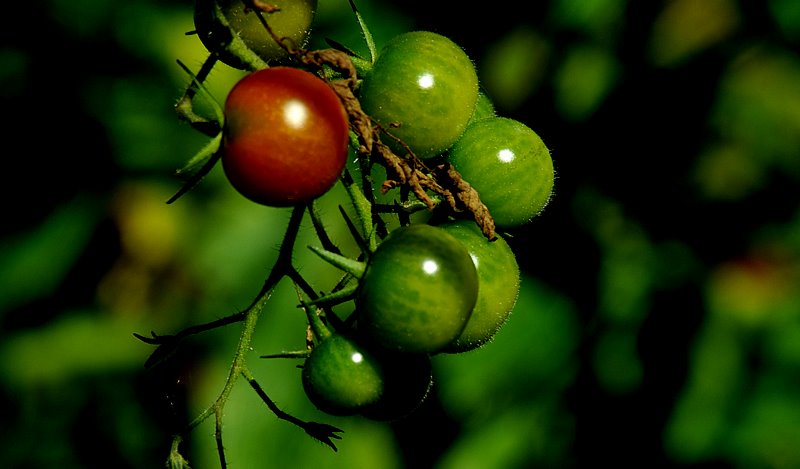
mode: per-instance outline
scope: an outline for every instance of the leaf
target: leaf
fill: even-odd
[[[178,173],[191,172],[191,175],[178,192],[167,201],[168,205],[172,203],[199,183],[211,170],[221,157],[220,149],[222,140],[222,132],[215,137],[194,156]]]

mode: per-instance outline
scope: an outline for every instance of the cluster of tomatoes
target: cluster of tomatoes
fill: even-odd
[[[371,60],[358,60],[358,77],[350,76],[352,96],[344,96],[331,85],[331,78],[340,78],[335,67],[310,68],[292,56],[307,37],[316,2],[308,0],[270,1],[269,14],[257,15],[258,3],[235,0],[197,0],[196,27],[205,46],[228,65],[251,70],[231,90],[224,103],[220,157],[224,172],[233,187],[249,200],[271,207],[297,207],[320,197],[341,180],[351,150],[361,159],[375,156],[365,151],[363,128],[358,130],[354,119],[367,116],[370,129],[381,129],[380,138],[406,169],[424,173],[428,167],[450,168],[475,192],[500,232],[527,223],[546,206],[553,188],[553,164],[548,149],[534,131],[518,121],[496,115],[490,100],[481,90],[473,61],[450,39],[434,32],[416,31],[398,35],[383,46]],[[452,210],[424,221],[404,222],[384,234],[363,233],[364,237],[376,236],[375,241],[349,266],[353,285],[326,300],[353,301],[353,316],[343,321],[325,321],[316,313],[308,315],[312,338],[302,369],[302,383],[308,397],[317,408],[332,415],[360,414],[373,419],[394,419],[410,413],[425,399],[431,383],[431,355],[471,351],[489,342],[508,318],[520,289],[520,273],[516,258],[501,234],[488,232],[474,220]],[[397,213],[373,212],[378,217],[400,217]],[[440,197],[426,206],[445,206]],[[398,185],[414,180],[414,171]],[[273,31],[266,35],[264,17]]]

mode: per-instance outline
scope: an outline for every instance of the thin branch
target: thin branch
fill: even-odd
[[[343,433],[343,430],[331,425],[310,421],[304,421],[280,409],[270,397],[266,393],[251,373],[248,368],[244,367],[240,370],[242,375],[247,381],[273,414],[280,419],[291,423],[303,429],[311,437],[327,445],[334,451],[339,451],[332,439],[342,439],[337,433]]]
[[[159,345],[156,349],[148,358],[145,362],[145,367],[149,368],[161,362],[174,352],[181,341],[187,337],[225,326],[234,323],[243,321],[246,315],[246,311],[241,311],[234,314],[206,323],[194,325],[185,328],[173,335],[159,335],[152,331],[150,337],[144,336],[137,333],[132,333],[135,337],[144,342],[153,345]]]
[[[222,390],[215,401],[188,424],[183,433],[186,434],[195,428],[213,414],[215,418],[217,427],[221,429],[223,410],[237,379],[245,367],[245,356],[250,350],[250,346],[257,322],[264,307],[278,283],[291,269],[291,256],[306,207],[301,205],[294,207],[283,239],[278,258],[258,295],[253,302],[244,312],[244,324],[229,373]],[[217,436],[217,443],[221,464],[225,467],[224,449],[221,443],[221,432]]]

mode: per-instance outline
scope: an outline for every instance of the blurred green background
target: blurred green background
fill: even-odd
[[[225,410],[224,438],[230,468],[538,468],[593,467],[800,468],[800,3],[795,1],[675,0],[670,1],[574,0],[468,5],[446,0],[436,2],[359,0],[358,5],[379,44],[402,30],[429,29],[450,36],[474,58],[484,87],[501,114],[526,122],[550,146],[558,175],[553,203],[531,224],[508,234],[524,272],[523,289],[513,316],[494,342],[466,355],[435,357],[435,386],[422,411],[394,424],[320,415],[304,399],[295,362],[258,360],[258,355],[303,347],[305,330],[290,287],[280,288],[260,323],[250,364],[266,391],[284,409],[304,419],[324,421],[345,429],[337,454],[272,415],[243,381],[238,384]],[[172,175],[207,139],[178,121],[171,107],[188,82],[176,59],[196,70],[206,54],[192,30],[192,1],[132,0],[122,3],[93,0],[48,0],[5,4],[0,46],[0,96],[3,112],[3,220],[0,253],[0,468],[162,468],[172,435],[220,392],[239,332],[237,325],[192,338],[163,366],[147,371],[142,365],[152,349],[131,334],[168,333],[245,308],[262,284],[289,216],[286,210],[257,207],[230,190],[217,169],[195,190],[171,206],[164,203],[180,185]],[[328,37],[363,51],[353,14],[345,0],[320,0],[313,45]],[[193,432],[183,451],[195,468],[218,467],[211,420]],[[209,88],[220,101],[240,73],[221,65],[210,76]],[[324,283],[336,275],[301,249],[296,260],[310,278]],[[323,199],[323,210],[334,221],[344,197],[338,188]]]

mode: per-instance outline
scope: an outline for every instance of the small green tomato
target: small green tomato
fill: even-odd
[[[449,344],[445,351],[449,353],[459,353],[475,349],[489,342],[505,323],[512,311],[520,291],[520,270],[514,253],[504,239],[499,234],[494,241],[489,241],[473,221],[462,220],[442,224],[440,227],[463,243],[469,252],[477,269],[479,284],[478,298],[469,320],[465,328],[456,340]]]
[[[340,334],[335,333],[316,344],[304,364],[301,377],[304,390],[308,398],[319,410],[332,415],[353,415],[379,401],[384,389],[384,379],[381,365],[375,356],[353,339]]]
[[[251,67],[229,51],[227,45],[236,39],[242,40],[240,44],[249,49],[265,62],[274,62],[285,58],[289,55],[271,36],[254,12],[246,12],[243,0],[196,0],[194,14],[195,27],[199,38],[209,51],[216,53],[223,62],[233,67],[241,69],[250,69]],[[277,12],[261,14],[278,37],[285,38],[292,47],[302,47],[309,34],[317,6],[317,0],[270,0],[269,3],[280,8]]]
[[[400,139],[420,158],[424,159],[439,155],[453,144],[465,129],[474,111],[478,95],[478,78],[474,65],[463,49],[447,37],[429,31],[415,31],[396,36],[381,49],[375,62],[363,78],[359,93],[363,110],[387,130]],[[397,146],[393,140],[386,137],[384,141],[401,154],[405,149]]]
[[[472,123],[448,153],[448,159],[465,180],[478,192],[483,203],[487,206],[497,226],[503,228],[511,228],[525,224],[541,212],[550,200],[554,184],[554,166],[549,150],[538,135],[531,129],[522,123],[513,119],[497,116],[482,119]]]

